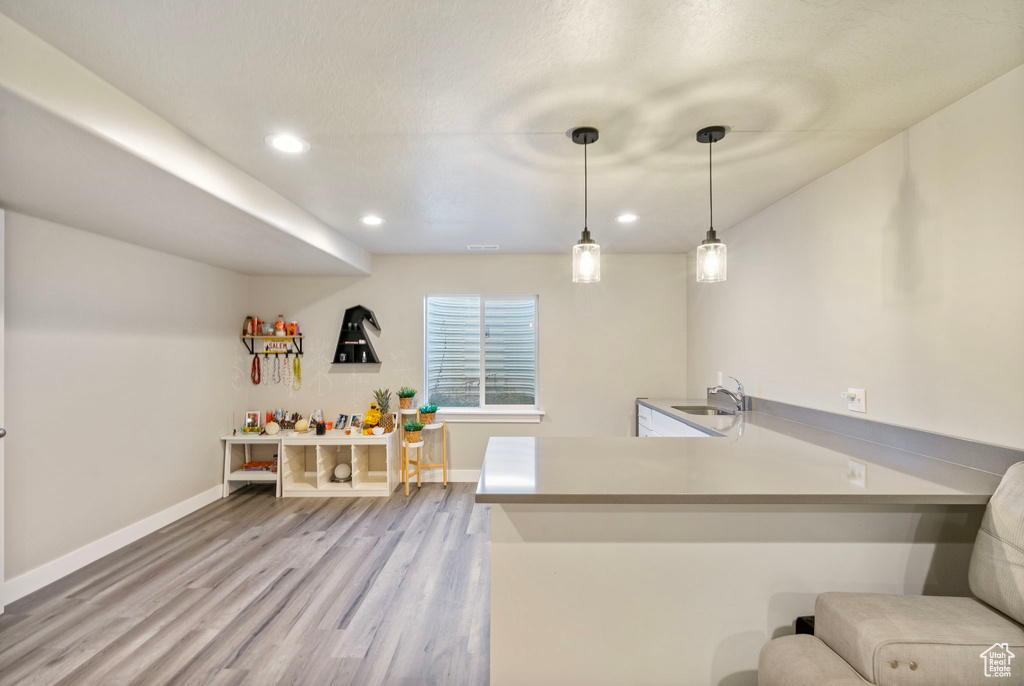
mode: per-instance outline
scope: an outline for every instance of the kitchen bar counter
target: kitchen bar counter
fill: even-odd
[[[707,400],[638,400],[713,437],[665,438],[491,438],[477,491],[477,502],[490,503],[491,543],[490,683],[495,686],[544,685],[756,686],[758,652],[771,637],[792,633],[796,617],[813,614],[816,595],[826,591],[951,595],[968,595],[968,563],[985,505],[1000,480],[995,474],[750,410],[733,416],[690,415],[671,408],[675,405],[707,405]]]
[[[986,503],[1000,480],[996,475],[751,411],[728,415],[692,415],[673,409],[673,405],[707,405],[707,400],[638,400],[650,408],[713,434],[711,438],[637,438],[623,437],[551,438],[496,437],[489,440],[475,500],[481,503],[666,504],[912,504],[957,505]]]

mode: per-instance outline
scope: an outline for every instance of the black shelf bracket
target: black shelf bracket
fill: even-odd
[[[278,337],[271,335],[265,336],[242,336],[241,340],[248,353],[252,355],[283,355],[287,357],[294,355],[301,357],[303,354],[303,337],[299,336],[292,336]],[[257,340],[263,340],[266,339],[281,339],[290,341],[290,349],[282,353],[268,353],[264,351],[257,351],[255,348]]]

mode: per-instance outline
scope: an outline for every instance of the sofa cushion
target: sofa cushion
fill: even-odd
[[[866,686],[866,682],[844,661],[816,637],[808,635],[791,635],[770,641],[761,650],[758,666],[758,686]]]
[[[985,674],[986,660],[981,654],[996,644],[1005,644],[1014,655],[1019,655],[1020,665],[1011,663],[1012,676],[998,682],[1024,685],[1024,628],[976,599],[970,598],[843,593],[827,593],[819,596],[816,603],[815,634],[866,679],[879,686],[913,685],[930,686],[956,686],[993,683]]]
[[[1020,622],[1024,622],[1024,461],[1012,466],[1003,477],[988,505],[977,537],[970,564],[969,583],[973,594],[990,605]]]

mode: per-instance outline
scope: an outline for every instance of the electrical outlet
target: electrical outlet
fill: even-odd
[[[862,487],[866,487],[866,463],[851,459],[848,464],[848,471],[847,478],[851,484]]]
[[[851,388],[841,394],[842,397],[847,399],[847,406],[849,411],[864,413],[866,412],[866,390]]]

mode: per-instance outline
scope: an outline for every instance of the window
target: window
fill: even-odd
[[[443,408],[473,408],[497,410],[537,408],[537,296],[456,295],[426,297],[425,336],[425,363],[427,399]]]

